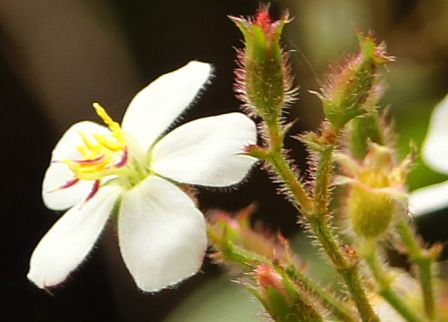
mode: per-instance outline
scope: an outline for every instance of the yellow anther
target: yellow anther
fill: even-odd
[[[83,142],[87,149],[91,151],[96,153],[100,151],[101,150],[101,146],[97,145],[99,144],[94,144],[94,143],[90,141],[86,134],[82,132],[80,132],[81,137]]]
[[[98,103],[93,103],[93,106],[97,114],[104,122],[108,126],[112,133],[111,132],[112,136],[119,142],[114,143],[103,136],[100,140],[98,139],[99,135],[96,138],[100,144],[106,143],[103,145],[108,148],[113,147],[109,149],[116,151],[121,150],[124,148],[126,142],[120,126],[117,122],[116,122],[109,116],[104,108]]]
[[[88,150],[84,145],[81,145],[77,146],[78,153],[79,151],[83,159],[87,159],[88,154]]]
[[[128,172],[122,165],[116,166],[117,161],[122,156],[116,154],[121,152],[125,154],[126,143],[125,136],[120,127],[120,125],[111,118],[100,104],[94,102],[93,106],[98,115],[110,129],[110,132],[106,134],[94,133],[88,135],[80,131],[82,144],[77,146],[77,150],[81,155],[81,159],[75,160],[62,160],[71,170],[78,179],[85,180],[98,180],[105,176],[116,175],[122,175]]]
[[[103,107],[98,103],[93,103],[93,106],[97,114],[112,131],[119,129],[120,129],[120,127],[118,123],[114,121],[113,120],[107,113]]]
[[[120,168],[108,167],[108,162],[103,162],[95,164],[89,165],[80,164],[76,162],[71,160],[66,159],[62,160],[70,169],[77,178],[83,180],[97,180],[102,178],[106,176],[115,175],[128,175],[130,170],[126,168]]]
[[[93,136],[95,137],[95,139],[103,146],[108,149],[115,152],[120,151],[122,150],[124,146],[123,146],[122,142],[119,142],[113,141],[107,138],[106,136],[97,134]]]

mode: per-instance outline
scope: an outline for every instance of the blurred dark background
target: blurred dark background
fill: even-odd
[[[151,80],[192,60],[211,62],[215,68],[215,79],[184,120],[238,110],[239,104],[232,92],[235,47],[241,47],[240,33],[226,15],[252,15],[258,6],[258,1],[216,0],[165,1],[83,0],[1,0],[0,17],[1,155],[2,182],[0,195],[1,215],[0,318],[4,321],[241,321],[256,320],[258,307],[221,275],[219,268],[206,262],[201,273],[173,289],[154,294],[144,294],[137,290],[122,263],[112,226],[105,233],[89,258],[65,283],[50,294],[36,288],[26,278],[29,258],[36,244],[59,216],[43,206],[40,195],[41,183],[53,147],[64,130],[72,123],[86,119],[97,120],[90,103],[99,100],[118,121],[132,96]],[[396,121],[401,153],[406,154],[411,139],[419,145],[423,140],[432,107],[448,92],[448,3],[444,0],[372,0],[368,1],[344,0],[283,1],[271,3],[271,11],[277,18],[287,7],[294,19],[287,27],[284,44],[291,52],[291,62],[296,72],[296,82],[300,87],[300,100],[290,109],[291,118],[301,117],[293,132],[316,128],[322,116],[320,102],[306,90],[319,88],[328,67],[356,49],[356,30],[374,31],[378,39],[386,41],[389,53],[398,59],[385,73],[390,87],[384,99]],[[236,191],[201,191],[200,199],[203,209],[218,208],[234,211],[255,201],[259,206],[255,218],[291,237],[296,233],[294,209],[279,197],[263,172],[254,170],[249,180]],[[439,214],[419,221],[419,227],[428,242],[447,239],[447,223]],[[418,161],[409,182],[411,189],[447,179],[431,171]],[[289,141],[293,156],[304,166],[304,151],[297,142]]]

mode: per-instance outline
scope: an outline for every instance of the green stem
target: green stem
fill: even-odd
[[[330,185],[332,176],[333,164],[333,155],[337,133],[330,136],[333,140],[328,142],[328,145],[323,147],[319,154],[314,191],[313,210],[313,216],[308,218],[311,229],[315,234],[321,245],[337,270],[344,280],[363,321],[379,321],[368,300],[364,289],[361,282],[360,274],[356,258],[350,258],[351,253],[346,254],[341,247],[336,235],[328,221],[328,209],[330,194]]]
[[[294,203],[308,219],[310,227],[335,267],[346,283],[349,291],[363,321],[368,322],[375,322],[379,320],[368,301],[359,275],[359,271],[356,265],[344,257],[344,254],[334,234],[322,213],[314,214],[314,209],[325,209],[326,215],[327,199],[319,197],[319,205],[316,205],[306,192],[303,186],[297,178],[294,172],[290,167],[288,162],[279,149],[272,145],[271,150],[267,153],[266,160],[271,163],[274,169],[286,186],[293,197]],[[320,180],[316,185],[322,187],[318,189],[328,191],[330,171],[332,167],[332,157],[323,158],[327,164],[318,166],[323,172],[317,176]],[[328,156],[332,156],[332,149],[329,149]]]
[[[378,293],[407,321],[412,322],[424,322],[424,319],[418,316],[394,290],[391,285],[392,284],[391,279],[384,268],[384,264],[380,260],[376,250],[376,241],[366,241],[362,249],[363,256],[373,276],[379,287]]]
[[[408,222],[404,220],[400,220],[396,227],[399,234],[409,254],[411,262],[415,264],[418,268],[418,274],[421,287],[425,310],[426,315],[430,321],[434,321],[436,316],[434,291],[433,280],[433,268],[434,256],[428,254],[426,250],[420,246],[420,244],[417,239],[413,230],[410,226]]]
[[[364,289],[362,285],[358,265],[357,267],[356,261],[351,261],[345,258],[344,254],[328,226],[322,219],[322,217],[314,216],[309,219],[310,226],[328,257],[329,257],[337,271],[342,277],[348,289],[361,317],[362,321],[369,322],[380,321],[373,310],[368,300]]]
[[[342,303],[336,299],[333,295],[325,291],[322,287],[318,285],[311,279],[298,270],[294,267],[290,267],[286,269],[286,272],[295,283],[302,284],[315,299],[319,300],[320,304],[324,307],[330,312],[337,318],[341,321],[350,322],[355,322],[358,320],[353,316],[353,312]]]
[[[353,322],[356,321],[348,308],[341,302],[331,294],[326,291],[299,270],[293,262],[288,264],[276,266],[278,270],[283,272],[299,289],[304,291],[302,296],[312,297],[311,303],[316,301],[330,312],[341,321]],[[226,263],[234,263],[250,271],[254,271],[262,264],[272,266],[272,261],[249,250],[242,248],[227,240],[224,235],[220,235],[210,224],[208,227],[208,236],[210,241],[221,254]]]
[[[282,322],[304,321],[313,322],[324,321],[315,304],[316,300],[321,304],[324,298],[320,298],[321,295],[330,301],[331,295],[322,290],[320,294],[310,291],[307,287],[303,293],[302,283],[297,283],[297,279],[287,273],[283,267],[277,266],[278,271],[284,278],[282,282],[286,293],[282,293],[280,290],[268,287],[261,292],[256,288],[247,287],[260,301],[275,321]],[[219,242],[216,233],[209,227],[209,237],[212,243],[224,258],[227,263],[235,263],[253,273],[261,265],[265,265],[272,266],[272,262],[264,257],[236,245],[229,241],[223,242]],[[296,270],[297,276],[302,276]],[[334,303],[337,300],[333,299]]]
[[[308,195],[303,186],[301,182],[297,179],[296,174],[290,167],[288,161],[285,159],[280,151],[271,151],[268,156],[268,160],[271,164],[292,195],[295,205],[305,214],[310,214],[312,211],[312,199]]]
[[[334,148],[333,145],[328,147],[321,151],[320,156],[316,177],[314,191],[314,206],[313,213],[319,216],[322,216],[328,213],[328,208],[330,191],[329,187],[330,187],[332,171],[333,167],[333,152]]]

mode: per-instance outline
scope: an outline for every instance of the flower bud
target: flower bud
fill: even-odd
[[[249,113],[261,116],[268,126],[279,122],[282,108],[293,99],[291,90],[292,86],[292,80],[287,62],[287,56],[280,44],[280,40],[284,25],[289,22],[287,13],[279,21],[272,21],[268,11],[268,7],[261,7],[257,13],[256,17],[247,19],[235,17],[230,17],[244,35],[245,48],[238,52],[238,61],[239,67],[236,71],[236,80],[235,89],[240,99],[245,103]]]
[[[356,234],[367,239],[374,238],[384,233],[388,228],[393,215],[397,211],[395,202],[387,193],[379,192],[364,185],[359,184],[355,184],[351,189],[349,197],[347,212],[351,222],[351,225]]]
[[[385,64],[393,61],[392,57],[386,56],[384,43],[377,45],[372,37],[359,34],[359,41],[360,49],[357,55],[348,60],[348,62],[331,75],[329,82],[324,88],[320,96],[323,102],[325,117],[338,129],[342,128],[347,122],[356,117],[365,113],[374,106],[365,103],[369,101],[369,96],[374,95],[378,81],[378,77],[377,70],[379,65]]]
[[[285,288],[283,284],[283,280],[282,276],[275,271],[275,269],[268,265],[262,264],[256,268],[255,273],[256,278],[259,286],[263,292],[267,292],[265,291],[269,288],[273,288],[278,292],[282,294],[286,294]]]
[[[306,292],[305,292],[288,277],[280,267],[277,269],[269,264],[260,264],[254,271],[257,287],[252,290],[253,294],[258,297],[260,301],[264,306],[266,310],[275,321],[295,322],[296,321],[323,321],[322,317]]]
[[[233,261],[237,264],[250,264],[251,258],[241,257],[242,253],[237,256],[233,253],[240,251],[247,251],[246,256],[252,254],[260,258],[266,259],[286,265],[291,265],[297,262],[289,246],[288,241],[279,234],[273,234],[268,231],[259,225],[254,229],[250,222],[250,218],[255,210],[255,206],[249,206],[234,214],[227,213],[223,211],[213,211],[209,216],[209,221],[208,228],[210,241],[217,251],[212,257],[217,260],[229,262]]]
[[[347,214],[353,231],[359,236],[365,239],[371,239],[379,237],[387,231],[393,219],[404,207],[401,201],[401,197],[405,195],[404,188],[405,172],[402,165],[396,166],[393,152],[390,148],[371,143],[368,153],[363,161],[360,165],[355,160],[350,160],[351,163],[350,168],[351,176],[350,185],[346,207]],[[353,164],[358,164],[355,168]],[[344,172],[344,164],[342,166]]]

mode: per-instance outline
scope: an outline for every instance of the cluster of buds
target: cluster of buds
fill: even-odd
[[[216,251],[209,256],[216,261],[243,272],[239,280],[260,302],[272,318],[276,321],[323,321],[316,299],[312,296],[307,281],[302,272],[304,268],[300,266],[290,249],[287,241],[280,234],[274,235],[259,227],[255,230],[251,226],[250,219],[255,207],[247,207],[234,215],[221,211],[214,212],[209,220],[208,235]]]
[[[322,102],[325,118],[319,131],[295,136],[307,146],[311,155],[311,184],[304,185],[284,148],[284,140],[287,127],[282,118],[285,107],[294,100],[291,71],[288,66],[287,55],[280,43],[282,32],[289,19],[287,13],[277,22],[270,18],[267,6],[260,8],[254,18],[231,18],[244,35],[244,48],[238,52],[235,89],[247,112],[260,121],[261,142],[246,148],[246,153],[263,161],[302,216],[299,220],[304,223],[342,279],[351,297],[351,303],[318,286],[297,263],[284,238],[252,229],[250,223],[251,208],[244,210],[235,217],[222,213],[215,214],[209,224],[209,238],[216,251],[212,256],[215,260],[238,268],[243,272],[239,281],[261,302],[274,321],[321,321],[334,318],[345,321],[371,321],[390,320],[389,315],[381,314],[382,308],[371,303],[369,296],[373,289],[363,284],[364,274],[360,263],[367,265],[374,283],[369,283],[399,315],[409,321],[420,321],[418,312],[406,304],[407,299],[401,299],[393,280],[394,274],[380,258],[384,238],[393,232],[394,236],[401,239],[413,264],[418,266],[425,307],[425,314],[433,320],[435,310],[433,297],[431,264],[435,256],[430,256],[420,246],[405,216],[407,212],[407,197],[405,182],[412,158],[399,162],[392,144],[392,136],[384,118],[379,116],[378,105],[382,90],[378,68],[393,61],[393,57],[387,56],[384,43],[378,44],[371,35],[359,34],[359,52],[333,71],[328,82],[318,94]],[[332,224],[332,184],[336,182],[348,185],[345,203],[346,217],[355,242],[345,242]],[[339,162],[343,174],[335,181],[334,170],[335,159]],[[344,153],[338,153],[339,146]]]
[[[388,147],[379,145],[375,143],[371,143],[366,156],[363,161],[358,161],[344,154],[339,155],[338,159],[341,169],[346,176],[341,176],[342,182],[350,184],[346,204],[346,213],[350,221],[350,225],[356,235],[364,239],[377,239],[387,232],[394,218],[398,218],[407,213],[405,182],[410,163],[410,157],[398,164],[395,158],[393,150]]]

